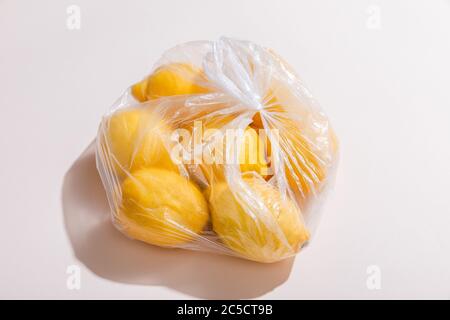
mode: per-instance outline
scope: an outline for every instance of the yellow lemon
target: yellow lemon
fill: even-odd
[[[208,220],[208,207],[204,196],[194,184],[177,173],[162,169],[146,168],[134,172],[123,181],[122,188],[122,200],[116,220],[121,230],[131,237],[152,244],[162,246],[176,246],[192,240],[196,235],[202,231]]]
[[[338,140],[331,127],[328,128],[328,132],[316,134],[305,135],[305,128],[298,122],[294,120],[286,118],[279,123],[280,128],[279,141],[278,140],[284,163],[284,168],[287,181],[291,189],[301,204],[305,204],[309,200],[311,196],[319,194],[328,175],[331,166],[338,151]],[[320,140],[328,142],[319,146],[315,145],[314,140],[318,141]],[[271,146],[268,142],[268,153],[271,154]]]
[[[316,151],[313,147],[302,134],[301,128],[293,121],[285,121],[283,130],[286,130],[280,140],[286,140],[290,143],[284,143],[285,161],[284,168],[287,180],[294,194],[304,203],[310,195],[320,192],[321,185],[327,175],[327,163],[322,157],[320,152]]]
[[[314,116],[311,110],[302,106],[292,90],[283,83],[274,81],[264,100],[265,108],[261,111],[255,114],[251,127],[258,129],[264,128],[265,130],[278,129],[279,134],[278,137],[279,151],[283,153],[278,157],[285,163],[284,168],[287,181],[291,189],[302,204],[313,194],[319,193],[323,182],[326,179],[329,167],[331,163],[330,158],[334,158],[338,150],[338,142],[333,130],[330,126],[327,133],[315,133],[311,130],[306,133],[306,129],[297,119],[307,119]],[[318,140],[328,140],[328,145],[319,149],[307,138],[308,136]],[[267,154],[269,158],[273,158],[271,153],[272,149],[270,141],[267,141]]]
[[[176,169],[175,164],[171,161],[169,152],[166,149],[163,138],[170,134],[170,129],[158,115],[147,108],[132,108],[118,111],[106,120],[106,131],[105,138],[110,153],[109,155],[119,175],[123,175],[127,172],[144,167],[154,166],[174,170]]]
[[[266,148],[267,150],[266,142],[258,133],[254,128],[248,127],[244,132],[243,140],[239,147],[239,156],[240,170],[244,173],[253,171],[259,173],[263,177],[268,176],[268,164],[266,158]]]
[[[225,172],[225,165],[237,165],[241,173],[254,172],[264,178],[269,174],[269,169],[266,157],[266,142],[258,133],[255,129],[248,127],[244,130],[237,130],[232,126],[228,128],[227,124],[232,117],[228,116],[223,119],[209,118],[206,122],[187,127],[191,134],[191,138],[184,147],[195,154],[195,146],[201,144],[202,155],[196,157],[194,166],[191,166],[193,175],[205,184],[210,184],[212,180],[223,180]]]
[[[253,171],[259,173],[262,177],[266,176],[268,172],[266,156],[266,149],[265,142],[262,137],[260,137],[255,129],[248,127],[244,132],[243,140],[239,147],[239,161],[241,172],[248,172]]]
[[[206,82],[206,77],[201,70],[192,65],[184,63],[173,63],[159,67],[149,76],[145,79],[132,86],[131,90],[133,95],[138,101],[142,102],[167,96],[207,93],[209,90],[203,86]]]
[[[300,210],[293,201],[286,197],[282,197],[279,191],[273,187],[264,180],[252,177],[243,179],[244,183],[243,189],[238,192],[233,186],[229,187],[227,183],[223,182],[213,185],[209,193],[209,200],[213,229],[227,246],[243,256],[249,259],[261,262],[274,262],[295,254],[309,238],[309,233],[304,224]]]
[[[335,158],[338,150],[338,141],[334,132],[330,127],[328,134],[323,138],[328,140],[328,147],[324,150],[318,150],[302,136],[298,126],[293,126],[295,127],[287,137],[291,142],[292,147],[289,150],[290,155],[287,159],[285,166],[286,177],[291,188],[297,196],[301,198],[301,202],[305,203],[311,195],[317,195],[321,190],[330,170],[332,160],[329,157]]]
[[[217,156],[214,165],[231,164],[238,164],[242,173],[251,172],[255,172],[264,177],[268,174],[268,164],[266,158],[266,147],[264,139],[260,137],[258,131],[248,126],[245,130],[237,130],[233,133],[227,134],[226,132],[214,130],[206,130],[204,134],[204,138],[207,142],[213,140],[212,144],[207,146],[207,151],[212,151],[219,156]],[[218,134],[218,140],[214,141],[213,134]],[[227,129],[231,131],[235,129]],[[236,136],[238,135],[243,135],[240,137]]]

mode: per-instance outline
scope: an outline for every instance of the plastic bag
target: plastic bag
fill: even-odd
[[[99,128],[96,149],[97,167],[107,193],[114,225],[126,235],[153,245],[210,251],[233,255],[260,262],[274,262],[294,255],[308,242],[317,220],[321,199],[333,178],[337,161],[338,143],[327,118],[293,70],[275,52],[249,42],[222,38],[214,42],[201,41],[182,44],[167,51],[148,76],[128,89],[104,117]]]

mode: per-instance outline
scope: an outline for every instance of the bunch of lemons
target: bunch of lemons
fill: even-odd
[[[103,148],[107,151],[111,169],[119,182],[115,220],[121,230],[131,237],[155,245],[173,247],[179,247],[201,238],[204,230],[212,230],[221,243],[237,254],[251,260],[262,262],[274,262],[296,253],[310,236],[303,220],[302,205],[310,195],[316,193],[327,175],[327,169],[304,139],[296,122],[288,117],[283,117],[283,130],[290,131],[280,148],[285,150],[283,170],[287,187],[291,192],[282,192],[267,181],[273,177],[269,170],[269,156],[274,148],[266,144],[263,157],[257,156],[258,161],[249,161],[257,151],[254,146],[263,144],[257,130],[265,127],[258,112],[243,133],[243,142],[238,148],[240,161],[238,183],[226,178],[225,165],[213,165],[187,166],[187,173],[183,174],[179,164],[174,163],[169,151],[167,138],[176,127],[190,128],[191,122],[169,121],[166,114],[156,110],[151,101],[161,101],[168,97],[178,97],[209,94],[212,90],[207,84],[206,76],[201,69],[187,63],[174,63],[161,66],[145,79],[132,86],[131,91],[134,98],[141,103],[136,106],[117,111],[105,119]],[[220,118],[220,113],[207,112],[202,115],[209,120],[207,126],[219,128],[233,119],[232,115]],[[271,113],[289,113],[273,100],[266,112]],[[196,177],[199,171],[207,183],[199,183]],[[206,107],[221,109],[217,106]]]

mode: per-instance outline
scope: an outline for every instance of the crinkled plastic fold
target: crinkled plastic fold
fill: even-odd
[[[99,128],[96,147],[97,167],[106,190],[114,225],[127,236],[155,245],[218,252],[261,262],[275,262],[296,254],[310,239],[316,225],[320,207],[327,190],[333,181],[338,157],[338,142],[327,117],[291,67],[273,51],[249,42],[222,38],[216,42],[201,41],[182,44],[167,51],[144,79],[128,89],[103,118]]]

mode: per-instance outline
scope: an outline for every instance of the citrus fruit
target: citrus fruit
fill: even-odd
[[[266,158],[266,148],[264,139],[261,138],[256,130],[248,126],[245,130],[226,129],[229,130],[233,130],[234,132],[228,133],[215,129],[211,130],[207,129],[204,133],[204,139],[211,142],[211,144],[206,144],[206,152],[212,151],[218,155],[213,164],[216,165],[230,165],[237,164],[242,173],[249,172],[255,172],[263,177],[267,175],[268,171],[268,164]],[[212,137],[217,133],[217,141]]]
[[[111,117],[106,120],[106,142],[109,147],[110,156],[116,170],[121,175],[132,170],[150,166],[171,169],[176,169],[175,164],[171,161],[169,153],[165,147],[163,137],[170,135],[170,129],[159,116],[148,108],[139,108],[126,109],[115,112]]]
[[[224,244],[241,255],[249,259],[261,262],[274,262],[295,254],[309,238],[309,233],[304,224],[300,210],[293,201],[287,197],[283,197],[279,191],[261,178],[249,177],[244,177],[242,189],[238,191],[237,185],[229,186],[225,181],[214,184],[209,191],[209,201],[213,230],[217,233]]]
[[[245,173],[252,172],[264,178],[269,174],[269,169],[266,157],[266,141],[259,136],[258,131],[250,127],[242,129],[227,128],[225,124],[220,124],[213,119],[211,119],[202,126],[201,139],[196,138],[196,129],[190,128],[191,135],[191,139],[187,144],[192,153],[195,153],[195,146],[202,143],[201,148],[202,154],[195,159],[195,163],[191,171],[195,177],[200,179],[205,184],[210,184],[212,180],[223,180],[225,176],[225,167],[228,165],[237,167],[238,172]]]
[[[133,85],[131,90],[133,95],[138,101],[142,102],[167,96],[194,94],[207,93],[209,90],[203,86],[206,82],[206,78],[202,71],[191,64],[183,63],[173,63],[171,64],[163,65],[158,68],[149,76],[145,79]]]
[[[248,126],[244,133],[243,138],[239,146],[239,159],[240,169],[243,173],[252,171],[257,173],[264,177],[268,174],[268,164],[266,158],[266,141],[258,134],[257,130],[256,130]]]
[[[204,227],[208,220],[208,208],[206,200],[195,184],[186,179],[177,173],[163,169],[151,168],[144,168],[133,172],[122,182],[122,199],[117,220],[120,228],[129,236],[147,243],[162,246],[176,246],[192,240]]]
[[[283,83],[274,81],[264,100],[264,108],[254,115],[251,128],[269,130],[278,129],[279,159],[283,161],[286,178],[290,188],[299,200],[304,203],[310,196],[319,193],[323,182],[327,176],[332,157],[336,155],[338,148],[337,138],[328,123],[322,123],[323,119],[316,111],[303,106],[292,90]],[[307,125],[305,121],[310,121],[319,126],[327,127],[327,131],[314,131],[311,125]],[[270,141],[267,141],[267,158],[272,158],[272,149]],[[322,142],[327,140],[328,144]]]

